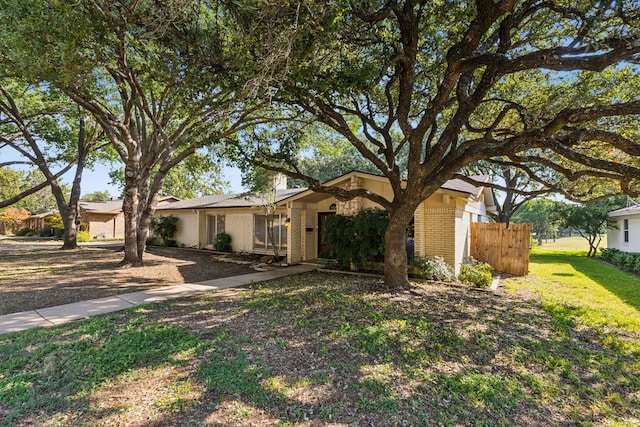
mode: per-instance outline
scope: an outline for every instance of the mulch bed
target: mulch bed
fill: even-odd
[[[123,268],[118,265],[124,255],[115,248],[85,248],[69,251],[62,251],[58,249],[43,249],[27,250],[21,249],[0,251],[0,315],[36,309],[154,288],[184,283],[191,283],[255,272],[250,265],[216,261],[214,252],[179,248],[150,247],[145,255],[145,266],[133,268]],[[236,257],[235,258],[253,261],[252,257]]]

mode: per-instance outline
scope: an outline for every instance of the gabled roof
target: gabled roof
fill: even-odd
[[[448,190],[471,195],[477,198],[482,194],[485,189],[483,184],[490,181],[490,177],[486,176],[472,176],[470,178],[478,182],[477,186],[460,179],[453,179],[446,182],[441,187],[442,190]],[[387,182],[389,181],[385,176],[365,172],[355,171],[351,171],[326,182],[322,185],[329,186],[335,186],[345,181],[351,176],[359,176],[364,178]],[[301,192],[296,199],[304,197],[305,199],[309,196],[316,193],[310,189],[305,189],[304,192]]]
[[[30,215],[28,218],[45,218],[51,215],[59,214],[57,210],[54,210],[43,213]]]
[[[483,184],[490,182],[490,177],[482,175],[483,176],[470,176],[470,178],[478,183],[478,185],[475,185],[461,179],[453,179],[446,182],[440,187],[444,189],[470,194],[478,198],[482,192],[483,192],[484,188]]]
[[[81,209],[89,213],[101,213],[116,214],[122,212],[123,200],[121,199],[115,199],[117,200],[99,201],[101,200],[91,201],[81,200],[79,203]],[[158,200],[158,206],[162,206],[179,202],[181,199],[171,195],[166,196],[161,196]]]
[[[228,208],[251,207],[263,204],[265,200],[264,197],[257,196],[246,193],[234,193],[230,194],[205,196],[197,198],[180,201],[157,207],[157,210],[195,209],[220,208]],[[280,203],[289,198],[301,192],[305,191],[305,189],[296,188],[292,189],[277,190],[275,196],[275,204]]]

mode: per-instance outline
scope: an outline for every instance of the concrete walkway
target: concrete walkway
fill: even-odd
[[[9,314],[0,316],[0,335],[12,332],[20,331],[40,326],[47,326],[60,324],[86,318],[90,316],[124,310],[141,304],[194,295],[199,293],[247,285],[316,270],[319,266],[309,265],[296,265],[272,270],[200,282],[192,284],[184,284],[164,287],[143,291],[116,295],[109,297],[84,301],[30,311]]]

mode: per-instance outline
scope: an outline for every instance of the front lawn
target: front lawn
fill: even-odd
[[[371,278],[315,273],[255,286],[248,290],[233,290],[142,307],[63,326],[0,336],[0,424],[193,426],[280,425],[531,425],[638,425],[640,421],[640,313],[637,280],[595,260],[582,259],[571,253],[537,253],[531,258],[532,277],[510,281],[507,292],[496,294],[440,285],[425,285],[423,295],[378,293]]]

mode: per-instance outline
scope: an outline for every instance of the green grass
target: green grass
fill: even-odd
[[[80,323],[51,329],[38,329],[0,337],[0,346],[3,356],[0,366],[0,402],[13,408],[9,415],[0,420],[0,425],[13,425],[15,421],[38,411],[51,412],[63,411],[94,388],[106,383],[119,376],[143,367],[153,367],[168,364],[180,364],[185,357],[194,357],[201,343],[198,338],[169,325],[163,325],[137,318],[122,323],[117,315],[96,317]]]
[[[571,251],[541,248],[532,252],[530,277],[509,281],[507,296],[438,285],[424,287],[425,296],[371,292],[371,278],[313,273],[255,286],[238,296],[210,295],[150,305],[63,326],[22,332],[0,337],[0,425],[58,423],[70,414],[82,414],[72,425],[136,424],[127,418],[144,409],[144,405],[114,406],[109,399],[113,390],[157,390],[159,372],[168,388],[151,398],[151,408],[139,425],[285,425],[334,423],[348,425],[638,425],[640,418],[640,286],[637,278]],[[520,297],[522,291],[539,297]]]
[[[622,332],[640,333],[640,278],[619,270],[596,259],[586,258],[586,252],[544,248],[535,248],[531,251],[530,264],[530,274],[535,280],[518,282],[518,288],[534,291],[540,295],[544,303],[560,312],[571,313],[570,317],[578,319],[588,325],[600,328],[616,329]]]
[[[541,347],[530,357],[520,357],[524,360],[534,361],[552,369],[573,384],[572,388],[556,389],[550,384],[544,384],[544,380],[533,377],[542,395],[555,395],[564,394],[564,398],[580,408],[569,412],[575,422],[584,421],[581,415],[586,410],[602,413],[613,413],[616,409],[629,404],[628,395],[620,391],[628,387],[635,390],[630,396],[637,396],[640,389],[640,324],[640,278],[621,271],[596,259],[586,257],[586,251],[565,250],[541,247],[531,250],[530,267],[530,278],[511,281],[508,285],[509,290],[526,290],[538,294],[545,311],[551,316],[553,329],[562,339],[549,349]],[[616,421],[613,425],[636,425],[640,424],[640,410],[636,407],[632,421]],[[583,343],[582,347],[570,349],[570,343],[577,336]],[[592,349],[593,343],[602,343],[605,347],[596,353]],[[587,380],[581,372],[589,372],[594,375]],[[592,402],[586,407],[578,402]]]
[[[555,242],[553,239],[543,240],[543,244],[539,248],[543,250],[548,249],[558,249],[588,251],[589,245],[586,239],[580,236],[572,236],[570,237],[563,237],[555,239]],[[607,236],[603,235],[600,243],[598,247],[607,247]]]

